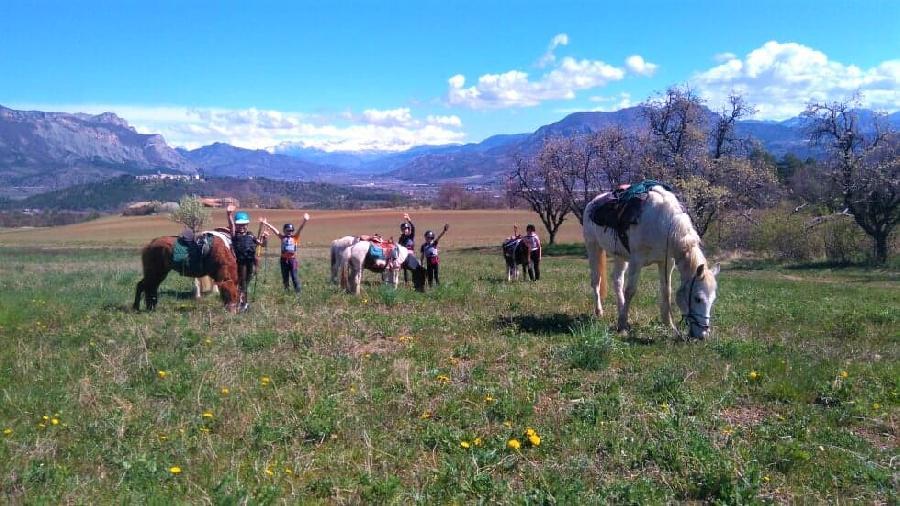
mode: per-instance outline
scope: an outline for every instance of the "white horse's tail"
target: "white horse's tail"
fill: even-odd
[[[600,280],[600,294],[601,298],[605,299],[608,294],[607,267],[607,255],[606,250],[601,250],[600,254],[598,258],[598,265],[597,267],[601,277]]]

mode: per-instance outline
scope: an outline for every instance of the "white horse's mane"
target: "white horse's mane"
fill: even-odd
[[[684,211],[683,207],[674,194],[659,186],[655,186],[649,191],[659,196],[672,218],[667,238],[670,242],[669,251],[673,252],[674,257],[687,259],[692,271],[700,265],[706,263],[706,259],[700,247],[701,239],[693,225],[689,215]]]

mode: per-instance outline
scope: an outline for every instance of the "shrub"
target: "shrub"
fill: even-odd
[[[761,213],[758,220],[751,229],[749,244],[752,250],[759,253],[778,260],[803,261],[808,261],[820,258],[824,255],[824,248],[820,234],[811,233],[807,226],[808,216],[800,213],[795,213],[789,208],[783,207]]]

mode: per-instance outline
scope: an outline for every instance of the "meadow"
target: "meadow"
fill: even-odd
[[[425,293],[384,289],[370,272],[358,299],[327,283],[327,242],[345,233],[396,232],[399,222],[397,211],[339,212],[315,213],[304,234],[301,260],[302,296],[283,292],[274,250],[270,252],[252,289],[250,312],[227,315],[217,299],[191,300],[189,279],[172,275],[163,283],[158,311],[134,313],[130,307],[139,273],[138,247],[155,236],[179,231],[162,217],[111,218],[49,230],[0,230],[0,502],[11,503],[467,503],[660,504],[683,500],[728,503],[896,503],[900,401],[900,275],[897,271],[786,265],[733,259],[723,265],[711,339],[679,343],[657,321],[655,268],[644,273],[629,335],[614,334],[611,296],[603,319],[591,318],[588,275],[576,221],[563,227],[560,246],[547,249],[541,282],[507,283],[498,245],[514,221],[523,226],[531,216],[522,212],[414,212],[418,234],[450,222],[442,257],[442,285]],[[271,211],[270,220],[277,225],[298,212]]]

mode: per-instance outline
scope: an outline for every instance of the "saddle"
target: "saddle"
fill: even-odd
[[[396,249],[397,244],[390,240],[385,240],[379,236],[374,236],[369,239],[370,246],[365,259],[365,267],[371,270],[378,271],[382,271],[386,269],[397,268],[400,266],[394,267],[398,253]]]
[[[201,274],[205,273],[205,265],[212,249],[213,235],[207,232],[196,234],[190,230],[185,230],[176,240],[173,249],[172,257],[173,269],[184,275]]]
[[[627,230],[630,226],[638,223],[644,202],[650,190],[656,186],[661,186],[668,191],[672,191],[672,187],[654,180],[645,180],[636,184],[618,188],[607,194],[592,206],[590,217],[593,222],[599,226],[613,229],[626,251],[630,252]]]

